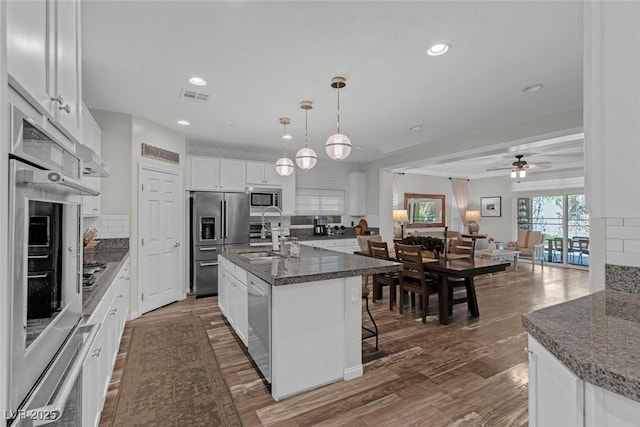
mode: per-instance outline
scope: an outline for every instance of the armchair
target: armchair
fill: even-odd
[[[511,250],[520,251],[520,257],[531,258],[532,262],[532,272],[535,265],[536,261],[540,261],[541,266],[543,269],[544,257],[544,235],[542,232],[530,230],[518,230],[518,237],[516,242],[507,242],[506,250]]]

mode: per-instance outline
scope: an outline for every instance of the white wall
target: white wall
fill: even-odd
[[[101,214],[131,214],[132,168],[131,143],[132,139],[132,115],[96,109],[89,109],[94,117],[102,132],[101,141],[101,156],[108,166],[111,172],[110,177],[101,180]]]
[[[501,212],[501,217],[482,217],[478,223],[480,229],[479,234],[488,234],[497,241],[507,242],[508,241],[514,241],[516,232],[514,213],[514,205],[511,196],[511,177],[506,173],[505,176],[471,180],[469,182],[469,199],[468,210],[481,210],[480,202],[482,197],[487,197],[500,196],[502,201]],[[487,242],[478,239],[477,247],[480,248],[486,247]]]
[[[8,190],[9,186],[8,182],[7,163],[9,147],[9,138],[5,137],[9,134],[7,83],[6,64],[5,18],[6,4],[3,0],[0,5],[0,30],[0,136],[0,158],[3,166],[0,170],[0,204],[0,237],[0,282],[5,285],[0,287],[0,414],[8,409],[8,393],[9,357],[10,346],[9,341],[10,333],[9,329],[10,321],[10,285],[8,256],[9,252],[8,241],[9,230],[8,221],[8,209],[9,203]]]

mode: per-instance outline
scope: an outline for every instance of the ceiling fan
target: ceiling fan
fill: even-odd
[[[520,154],[515,156],[517,161],[512,162],[511,166],[507,167],[488,168],[487,171],[504,170],[511,170],[511,177],[514,178],[518,177],[522,178],[526,177],[526,170],[530,170],[537,169],[541,170],[551,168],[551,162],[528,163],[528,162],[522,159],[525,156]]]

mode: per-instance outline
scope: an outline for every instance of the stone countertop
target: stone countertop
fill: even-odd
[[[346,277],[368,275],[386,272],[394,272],[402,269],[402,265],[398,263],[357,255],[343,253],[320,248],[309,247],[300,245],[301,253],[299,259],[287,256],[277,257],[271,260],[250,261],[239,254],[249,252],[266,252],[264,248],[245,245],[235,245],[226,247],[220,255],[230,261],[272,285],[276,286]]]
[[[122,266],[128,257],[129,249],[107,249],[105,250],[96,250],[94,255],[90,259],[85,257],[85,261],[98,261],[106,263],[106,267],[97,279],[94,285],[89,288],[83,288],[82,295],[83,309],[82,313],[84,322],[87,321],[99,303],[116,276]]]
[[[352,239],[356,239],[357,236],[353,234],[348,234],[344,234],[322,235],[304,235],[292,236],[288,238],[289,240],[293,237],[296,237],[300,241],[323,240],[329,240]],[[268,245],[272,242],[270,238],[260,239],[262,238],[250,238],[250,244],[261,244]]]
[[[522,321],[525,329],[548,350],[580,378],[585,381],[640,402],[640,295],[617,291],[605,290],[581,298],[522,315]]]

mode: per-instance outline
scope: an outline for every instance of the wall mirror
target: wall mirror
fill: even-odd
[[[404,206],[407,211],[409,220],[405,227],[412,228],[445,227],[445,195],[424,194],[414,193],[404,193]]]

